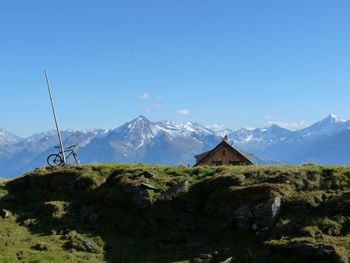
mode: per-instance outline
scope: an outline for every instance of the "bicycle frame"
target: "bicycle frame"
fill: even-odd
[[[68,159],[74,152],[74,150],[72,149],[68,149],[70,150],[66,150],[63,152],[67,153],[70,152],[68,153],[70,154],[66,155],[66,159]],[[58,153],[61,157],[62,158],[63,158],[62,151],[58,151],[60,152]]]
[[[74,155],[73,156],[74,160],[78,166],[80,164],[79,161],[79,160],[75,151],[74,152],[74,148],[69,148],[71,149],[67,149],[63,152],[68,153],[70,154],[66,155],[66,159],[68,160],[70,156]],[[62,151],[59,151],[58,155],[63,159],[63,156]]]

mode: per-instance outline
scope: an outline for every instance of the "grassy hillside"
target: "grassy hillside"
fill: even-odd
[[[298,167],[200,167],[194,168],[139,165],[93,165],[78,167],[69,167],[54,169],[42,168],[11,181],[0,181],[0,213],[0,262],[189,262],[347,262],[350,255],[350,168],[340,167],[324,167],[309,165]]]

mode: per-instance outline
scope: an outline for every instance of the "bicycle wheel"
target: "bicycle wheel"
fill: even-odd
[[[60,155],[56,154],[52,154],[48,156],[47,161],[48,165],[51,167],[59,166],[63,164],[63,161]]]

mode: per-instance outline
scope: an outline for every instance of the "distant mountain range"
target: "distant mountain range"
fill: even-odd
[[[67,130],[62,132],[63,139],[65,145],[78,144],[78,154],[82,163],[142,163],[172,165],[194,165],[194,156],[210,149],[220,142],[223,134],[227,134],[235,147],[248,155],[256,164],[296,164],[309,163],[350,165],[350,121],[343,120],[333,115],[330,115],[324,119],[306,128],[295,131],[291,131],[274,125],[268,128],[229,130],[215,131],[196,123],[190,123],[180,124],[168,121],[160,122],[152,122],[143,116],[137,118],[115,129],[105,130],[101,129],[87,130]],[[32,169],[46,165],[46,157],[51,153],[55,152],[54,146],[58,144],[55,131],[49,131],[33,135],[28,138],[21,138],[4,130],[0,129],[0,177],[14,177]]]

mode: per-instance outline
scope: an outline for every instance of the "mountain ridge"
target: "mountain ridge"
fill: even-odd
[[[193,165],[195,160],[193,156],[211,149],[222,139],[223,131],[215,131],[203,125],[191,122],[181,123],[170,121],[159,121],[153,122],[141,115],[113,129],[69,129],[62,131],[63,140],[65,145],[78,144],[77,150],[82,163],[142,163],[172,165]],[[343,156],[350,155],[350,150],[340,146],[347,136],[350,125],[350,121],[346,121],[331,114],[322,120],[308,127],[294,131],[289,130],[274,124],[269,127],[251,129],[243,128],[233,131],[228,129],[224,130],[234,147],[252,156],[256,164],[299,164],[310,162],[326,164],[350,164]],[[1,177],[12,177],[29,170],[46,165],[46,156],[56,151],[53,146],[57,145],[57,137],[54,130],[44,132],[35,134],[27,138],[21,138],[15,135],[8,135],[12,140],[0,145],[0,167],[2,172]],[[333,156],[326,155],[325,151],[332,152]],[[324,156],[329,156],[326,160]]]

